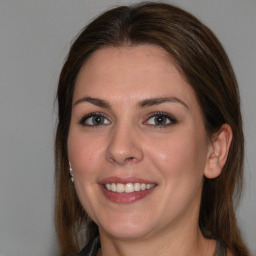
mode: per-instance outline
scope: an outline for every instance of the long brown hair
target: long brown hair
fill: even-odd
[[[160,46],[174,58],[180,71],[194,90],[201,108],[206,130],[210,136],[226,123],[232,127],[233,137],[227,161],[220,176],[215,179],[209,179],[205,178],[203,188],[199,220],[200,227],[205,236],[216,239],[221,239],[234,255],[244,256],[249,255],[248,251],[241,237],[237,224],[233,204],[238,202],[242,187],[243,171],[244,144],[238,87],[234,73],[228,58],[222,46],[211,30],[190,14],[183,10],[172,5],[157,3],[143,3],[138,5],[117,7],[104,13],[88,25],[80,34],[72,45],[60,75],[57,95],[58,103],[58,122],[55,145],[56,177],[55,220],[61,255],[77,255],[81,243],[89,242],[98,235],[98,229],[96,225],[87,215],[79,201],[69,175],[67,148],[67,139],[69,130],[73,92],[77,76],[82,66],[92,53],[101,48],[109,46],[115,47],[127,45],[132,46],[144,44],[150,44]]]

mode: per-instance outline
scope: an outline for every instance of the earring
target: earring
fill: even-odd
[[[69,162],[69,169],[71,177],[71,181],[74,182],[73,172],[70,161]]]

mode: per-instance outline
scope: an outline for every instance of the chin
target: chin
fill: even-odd
[[[138,227],[135,229],[122,229],[122,230],[118,228],[116,229],[110,228],[112,229],[106,229],[103,231],[109,235],[107,236],[110,236],[116,239],[127,240],[132,240],[136,239],[137,240],[147,236],[148,232],[145,230],[138,229]],[[101,229],[100,232],[101,234]]]
[[[99,225],[99,230],[107,234],[112,237],[116,238],[117,239],[130,239],[128,240],[139,239],[145,237],[153,230],[152,223],[151,224],[141,221],[136,220],[136,221],[127,220],[123,220],[119,219],[118,221],[109,221],[106,225],[102,226]]]

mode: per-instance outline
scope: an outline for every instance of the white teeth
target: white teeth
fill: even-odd
[[[113,192],[122,193],[129,193],[141,191],[148,189],[154,188],[155,184],[135,183],[129,183],[125,184],[119,183],[113,183],[109,184],[109,183],[104,185],[106,189]]]
[[[125,192],[128,193],[134,192],[134,185],[131,183],[129,183],[125,185]]]
[[[123,193],[125,190],[124,184],[118,183],[117,182],[116,188],[116,192],[121,193]]]
[[[150,184],[146,184],[146,189],[150,189]]]
[[[116,185],[117,184],[113,183],[111,184],[111,188],[107,190],[110,190],[114,192],[118,191],[117,190]]]
[[[134,191],[140,191],[140,183],[135,183],[134,186]]]

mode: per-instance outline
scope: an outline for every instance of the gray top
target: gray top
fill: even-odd
[[[95,239],[82,249],[78,256],[96,256],[98,251],[100,248],[100,241],[99,237],[96,237]],[[226,248],[223,242],[219,240],[217,240],[215,251],[213,255],[214,256],[227,256],[227,253]]]

